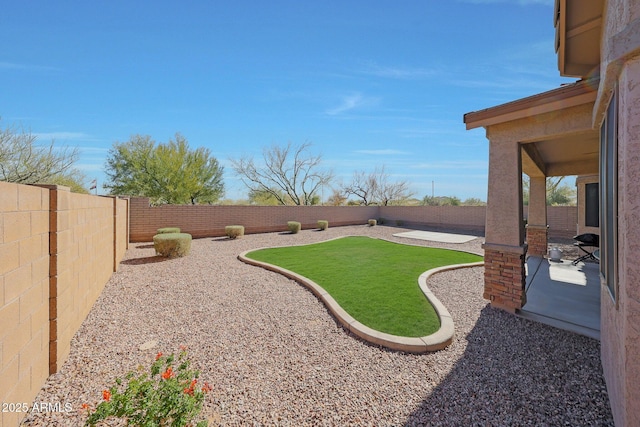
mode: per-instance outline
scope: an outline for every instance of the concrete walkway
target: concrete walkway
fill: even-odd
[[[520,316],[566,330],[572,331],[596,339],[600,339],[600,294],[599,265],[595,263],[585,263],[581,262],[574,266],[567,260],[555,262],[539,257],[529,257],[526,264],[527,274],[526,286],[527,294],[527,303],[519,313]]]
[[[416,230],[412,231],[393,234],[394,237],[399,237],[446,243],[451,243],[460,244],[469,242],[477,238],[478,236],[439,232]]]

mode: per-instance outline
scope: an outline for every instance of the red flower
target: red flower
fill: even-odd
[[[204,393],[208,393],[206,392],[212,391],[212,387],[206,382],[205,381],[203,388],[202,386],[202,392]]]
[[[156,361],[160,359],[161,358],[163,354],[162,352],[158,352],[156,356],[156,360],[155,358]]]
[[[106,401],[110,401],[111,397],[111,392],[109,390],[105,390],[101,393],[103,394],[103,399]]]
[[[193,395],[194,391],[195,390],[191,387],[187,387],[189,388],[184,388],[184,393],[189,395]]]
[[[174,373],[173,375],[172,367],[168,367],[166,371],[162,374],[162,378],[165,379],[165,380],[170,378],[173,377]]]
[[[186,352],[187,347],[184,345],[180,345],[180,350],[184,352],[185,350]]]
[[[82,409],[88,410],[89,409],[89,405],[87,403],[83,403],[82,405]]]

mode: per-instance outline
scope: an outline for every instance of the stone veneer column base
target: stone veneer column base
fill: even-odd
[[[548,226],[544,226],[528,225],[526,229],[526,239],[528,247],[528,254],[534,256],[538,256],[543,257],[547,254],[548,250]]]
[[[483,297],[491,301],[491,305],[512,313],[521,308],[526,304],[526,298],[525,285],[526,281],[525,266],[525,257],[527,250],[527,246],[519,247],[510,247],[499,245],[484,244],[485,273],[484,277],[485,281]]]

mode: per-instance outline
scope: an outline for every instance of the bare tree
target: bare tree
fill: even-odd
[[[53,140],[47,145],[38,145],[37,136],[23,129],[10,126],[0,130],[0,181],[4,181],[25,184],[56,184],[70,187],[72,192],[87,193],[84,183],[86,179],[85,175],[78,169],[73,166],[78,159],[79,153],[78,148],[58,147]]]
[[[332,192],[330,197],[328,199],[326,204],[332,206],[341,206],[346,204],[347,200],[347,198],[345,194],[341,189],[333,188],[332,187]]]
[[[374,171],[368,174],[363,171],[356,171],[350,184],[343,187],[343,191],[347,194],[357,197],[362,205],[369,205],[376,204],[386,206],[390,204],[398,204],[410,198],[414,194],[409,191],[409,184],[405,180],[392,182],[388,173],[385,172],[385,166],[374,168]]]
[[[375,172],[370,174],[363,171],[356,171],[353,175],[352,182],[343,187],[343,192],[348,195],[352,195],[359,199],[361,205],[367,206],[376,203],[375,196],[378,184],[376,178]]]
[[[271,194],[281,205],[310,205],[317,201],[318,192],[323,185],[328,185],[333,177],[332,172],[320,169],[321,155],[311,155],[307,152],[311,144],[306,142],[299,146],[293,146],[290,142],[284,147],[274,145],[263,150],[263,158],[264,166],[258,165],[251,156],[235,160],[231,160],[232,166],[236,173],[251,192],[259,192]]]
[[[0,131],[0,180],[4,181],[27,184],[42,183],[51,183],[52,178],[61,176],[71,170],[79,155],[77,148],[71,148],[65,147],[58,149],[54,146],[54,140],[47,146],[40,146],[36,144],[37,136],[28,131],[9,127]]]

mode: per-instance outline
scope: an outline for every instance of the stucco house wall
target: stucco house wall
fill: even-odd
[[[604,18],[606,23],[601,44],[601,66],[602,84],[594,112],[594,123],[599,124],[602,120],[602,113],[606,108],[612,91],[617,88],[619,105],[618,112],[618,223],[617,296],[613,300],[606,285],[602,287],[601,309],[602,363],[615,422],[620,426],[640,426],[640,336],[640,265],[637,260],[640,248],[640,0],[611,0],[606,3]]]

